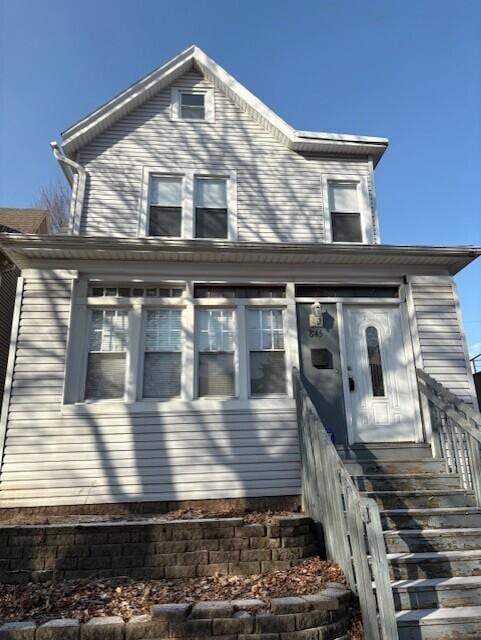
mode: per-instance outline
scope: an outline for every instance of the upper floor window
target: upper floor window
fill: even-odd
[[[195,238],[208,238],[227,239],[228,233],[227,180],[224,178],[197,177],[195,180],[194,194],[195,204]]]
[[[361,218],[361,209],[357,182],[341,182],[335,181],[329,183],[329,204],[332,240],[334,242],[351,242],[358,243],[363,242],[363,238]]]
[[[175,237],[181,237],[182,227],[182,177],[160,176],[152,176],[150,186],[149,209],[149,228],[148,235],[152,236]]]
[[[188,170],[173,174],[145,166],[143,172],[142,189],[140,201],[139,222],[139,236],[144,237],[219,239],[237,240],[237,195],[235,170],[219,174]]]
[[[182,120],[192,119],[201,120],[205,120],[205,95],[196,93],[188,93],[180,92],[180,112]]]
[[[214,98],[212,89],[200,89],[202,88],[184,89],[174,88],[172,91],[172,118],[179,121],[210,122],[214,122]]]

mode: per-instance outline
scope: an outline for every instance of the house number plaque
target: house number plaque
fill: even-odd
[[[318,337],[322,336],[323,322],[323,310],[321,305],[319,302],[315,302],[311,307],[309,315],[309,332],[311,337]]]

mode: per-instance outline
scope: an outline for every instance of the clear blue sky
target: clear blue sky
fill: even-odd
[[[377,170],[377,188],[383,241],[387,243],[432,244],[481,244],[481,2],[477,0],[344,1],[340,0],[86,0],[0,0],[0,70],[1,74],[0,135],[0,206],[22,206],[32,204],[41,186],[56,180],[60,172],[50,153],[48,141],[59,137],[59,132],[191,43],[196,43],[292,125],[300,129],[387,136],[392,143]],[[481,258],[457,278],[469,344],[481,352]]]

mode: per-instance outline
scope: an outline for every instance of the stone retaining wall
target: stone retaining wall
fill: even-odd
[[[210,638],[214,640],[337,640],[346,639],[349,622],[349,606],[351,594],[340,585],[332,583],[325,590],[317,594],[273,599],[267,604],[259,600],[243,600],[200,602],[196,604],[171,604],[153,605],[151,615],[137,616],[125,623],[118,617],[94,618],[83,624],[74,619],[63,619],[53,620],[38,626],[33,621],[10,623],[0,626],[0,640],[137,640],[177,638]]]
[[[267,571],[288,569],[301,559],[315,555],[318,551],[310,518],[295,515],[286,517],[274,517],[272,524],[246,524],[242,518],[201,519],[197,520],[113,522],[57,525],[0,526],[0,581],[13,583],[53,579],[73,579],[91,577],[105,578],[123,576],[177,579],[222,574],[246,575]]]

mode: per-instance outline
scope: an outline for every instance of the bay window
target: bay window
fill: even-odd
[[[143,398],[172,398],[180,395],[181,385],[182,330],[181,321],[181,309],[151,309],[145,311],[144,345]]]
[[[283,311],[279,309],[248,309],[248,316],[249,368],[250,374],[250,393],[254,396],[261,395],[286,394],[286,372],[284,346]]]
[[[127,345],[128,311],[115,309],[92,309],[90,316],[90,323],[86,381],[85,388],[85,400],[91,400],[122,398],[124,394],[126,365]]]
[[[199,397],[210,396],[235,396],[234,343],[234,312],[230,309],[202,309],[197,312],[198,326],[198,393]]]

